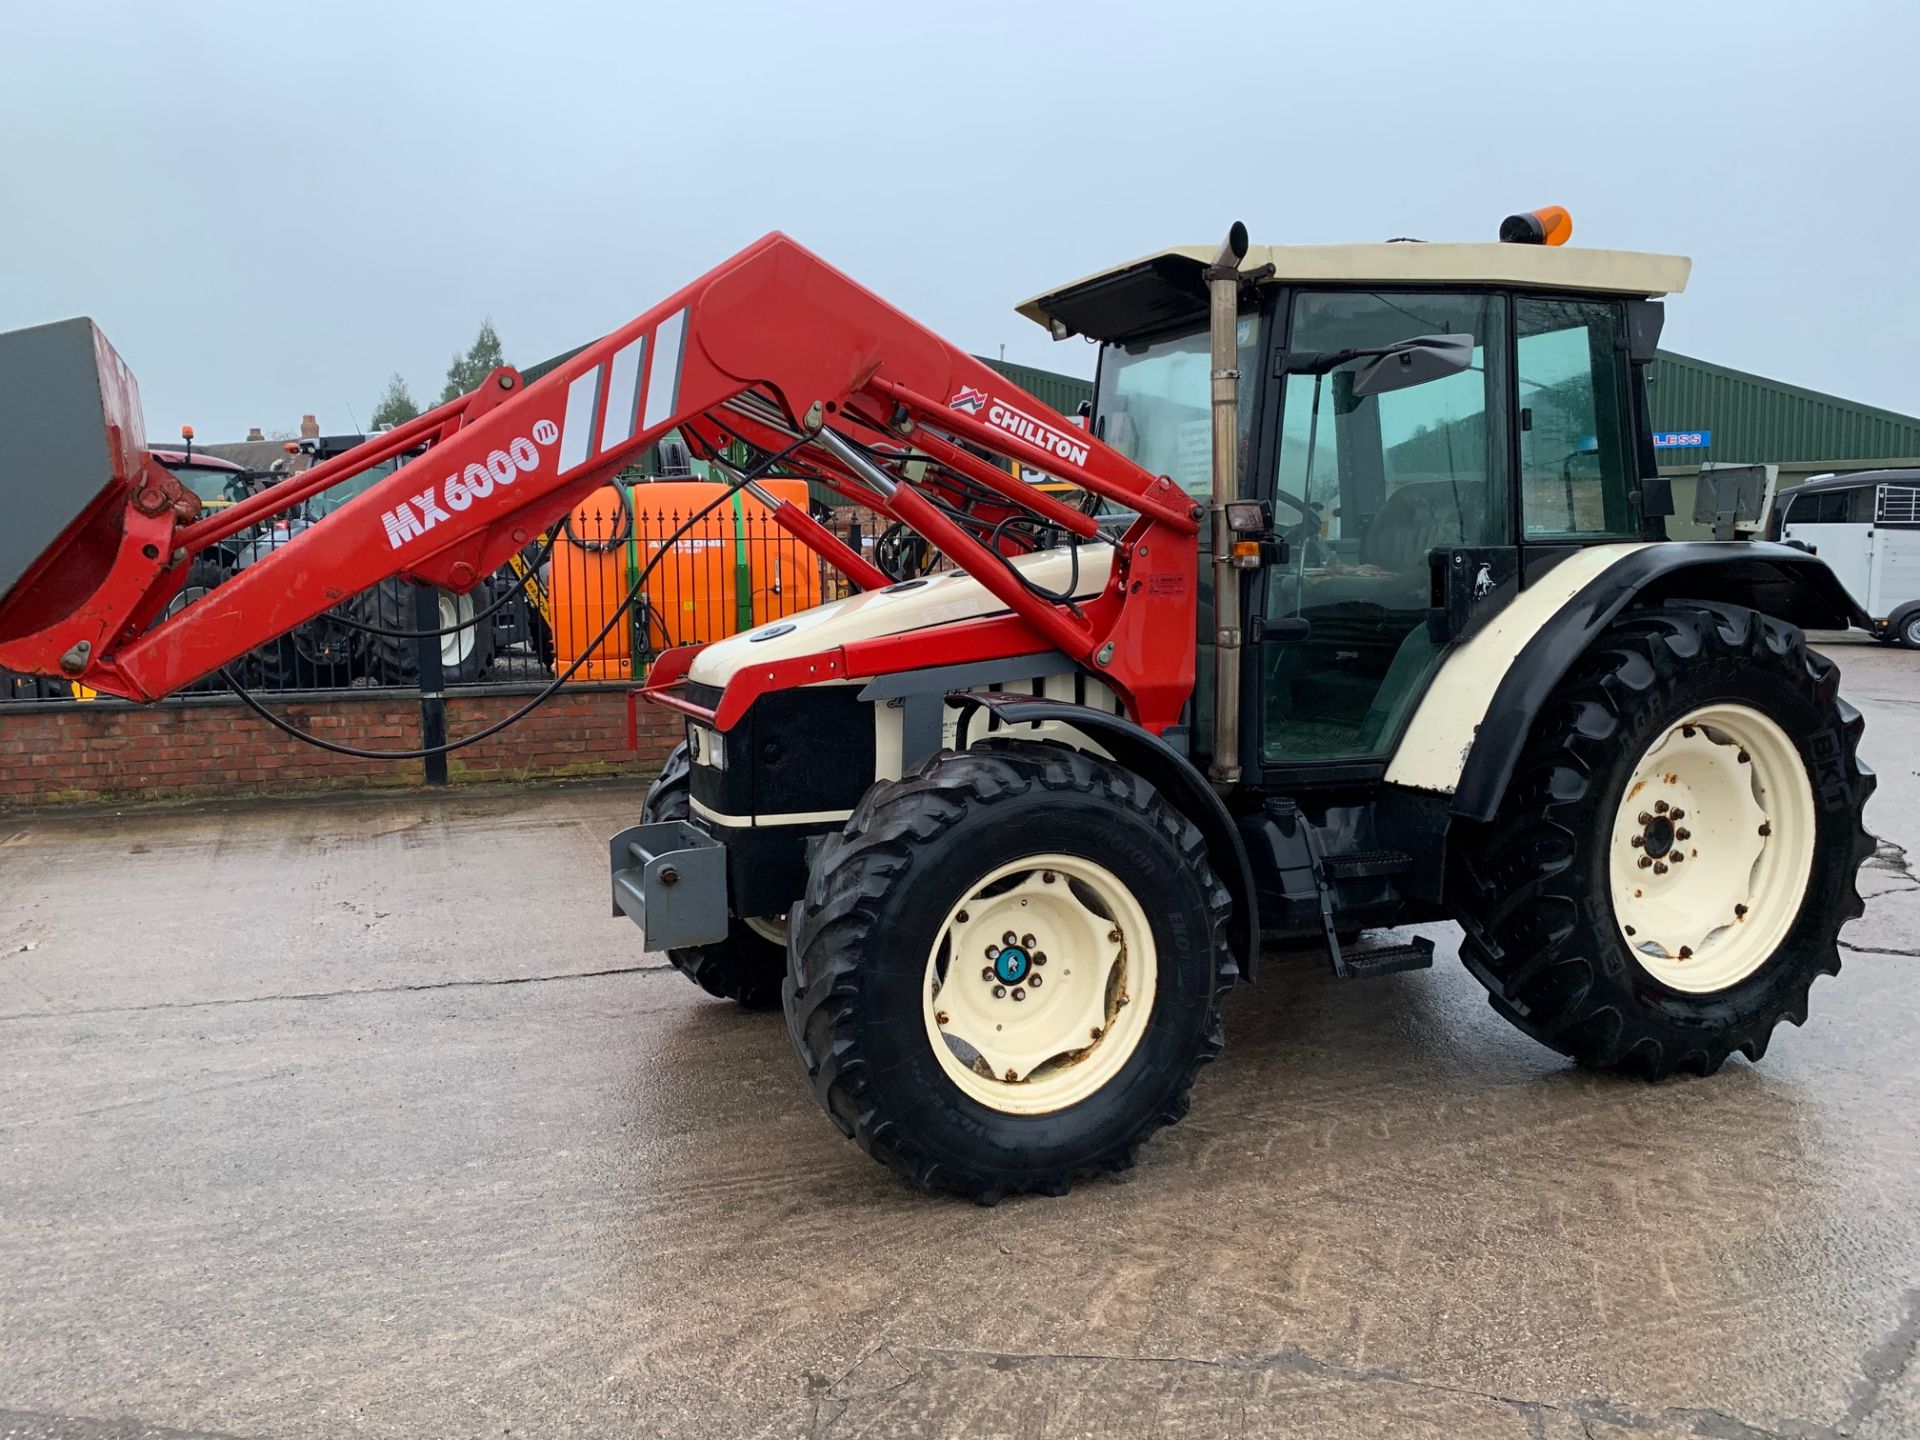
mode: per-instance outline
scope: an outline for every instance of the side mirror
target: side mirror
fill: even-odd
[[[1471,367],[1475,343],[1473,335],[1456,333],[1417,337],[1376,351],[1353,375],[1350,392],[1357,399],[1413,387],[1466,371]]]

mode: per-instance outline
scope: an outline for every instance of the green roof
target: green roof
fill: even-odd
[[[1711,446],[1660,452],[1663,461],[1693,465],[1703,461],[1743,463],[1781,463],[1903,458],[1920,455],[1920,419],[1662,350],[1649,369],[1649,397],[1655,431],[1711,431]]]

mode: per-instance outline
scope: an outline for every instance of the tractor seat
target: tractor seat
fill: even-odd
[[[1363,536],[1361,561],[1392,572],[1417,572],[1424,586],[1430,550],[1470,543],[1481,534],[1484,505],[1484,486],[1439,481],[1408,484],[1394,490]]]

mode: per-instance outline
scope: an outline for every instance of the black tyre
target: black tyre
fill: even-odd
[[[1899,643],[1908,648],[1920,649],[1920,611],[1916,611],[1900,620],[1897,631]]]
[[[1862,719],[1838,694],[1839,672],[1791,626],[1740,607],[1674,601],[1624,615],[1573,668],[1533,729],[1495,823],[1457,846],[1456,907],[1466,931],[1462,954],[1500,1012],[1536,1039],[1586,1065],[1659,1078],[1680,1069],[1709,1074],[1736,1050],[1758,1061],[1780,1019],[1803,1024],[1813,979],[1838,972],[1837,933],[1863,911],[1854,876],[1873,848],[1861,818],[1875,779],[1856,757]]]
[[[1195,1072],[1222,1048],[1220,1005],[1238,972],[1226,935],[1232,901],[1209,865],[1200,833],[1141,778],[1116,765],[1054,744],[996,742],[934,757],[898,781],[877,784],[816,858],[788,943],[787,1024],[816,1096],[836,1125],[875,1158],[924,1188],[951,1190],[988,1204],[1015,1192],[1062,1194],[1082,1175],[1127,1168],[1145,1137],[1184,1116]]]
[[[202,552],[190,565],[180,590],[154,622],[155,626],[194,604],[227,579],[231,572],[208,552]],[[181,693],[226,692],[226,684],[217,673],[195,681],[182,688]]]
[[[361,634],[336,621],[331,611],[304,623],[293,631],[254,649],[249,660],[257,684],[268,690],[328,689],[349,686],[357,673],[366,648]]]
[[[666,951],[671,964],[712,996],[735,1001],[747,1009],[770,1009],[778,1005],[786,969],[784,939],[773,916],[757,921],[731,917],[728,937],[723,942]],[[688,819],[690,812],[690,762],[684,742],[671,752],[643,803],[647,822]]]
[[[352,603],[353,618],[360,623],[403,634],[364,633],[367,647],[366,671],[376,683],[401,685],[418,683],[420,643],[439,646],[443,678],[446,684],[470,684],[480,680],[494,659],[495,643],[492,617],[469,624],[488,603],[489,590],[484,585],[464,594],[438,590],[434,629],[463,626],[449,634],[422,641],[411,634],[423,628],[418,622],[414,589],[411,583],[393,576],[357,596]]]

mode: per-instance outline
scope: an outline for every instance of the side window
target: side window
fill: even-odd
[[[1874,486],[1828,490],[1796,497],[1789,510],[1788,523],[1801,524],[1871,523],[1874,518]]]
[[[1525,298],[1515,304],[1522,505],[1525,533],[1531,539],[1638,535],[1639,523],[1630,500],[1636,463],[1632,448],[1627,364],[1620,307],[1606,302]]]

